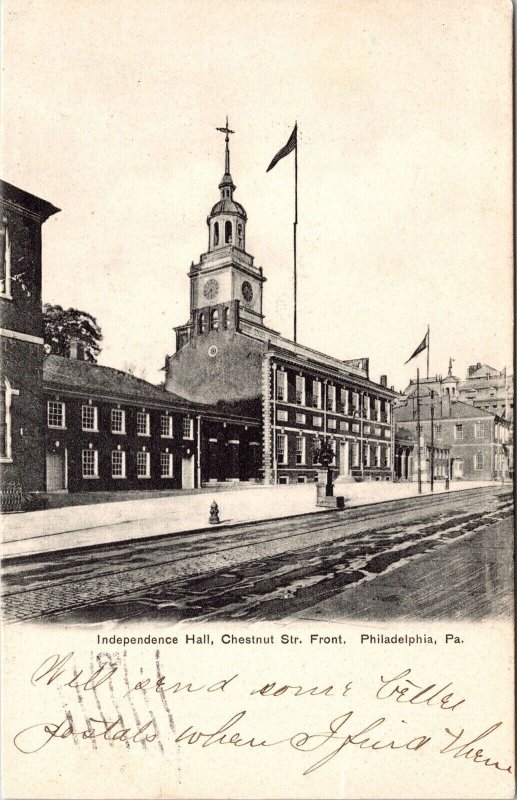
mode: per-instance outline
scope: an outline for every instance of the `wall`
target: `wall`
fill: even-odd
[[[43,320],[41,306],[41,223],[33,218],[15,212],[6,205],[3,209],[3,216],[8,227],[11,250],[11,300],[0,296],[0,305],[1,327],[38,337],[43,337]]]
[[[451,461],[461,459],[463,463],[463,480],[488,481],[494,479],[494,456],[495,448],[493,434],[493,418],[484,417],[479,420],[484,422],[485,433],[483,438],[475,438],[475,419],[435,419],[434,447],[449,447]],[[425,440],[430,443],[430,420],[421,421],[422,432]],[[475,468],[475,453],[482,453],[484,465],[481,470]],[[463,424],[463,440],[456,439],[454,433],[456,424]],[[410,430],[416,435],[416,422],[401,422],[401,426]],[[442,425],[442,437],[438,436],[436,432],[436,425]],[[455,473],[453,467],[453,479]]]
[[[45,462],[44,447],[45,425],[45,411],[42,393],[42,372],[43,350],[42,345],[1,337],[0,372],[0,381],[7,377],[13,390],[20,392],[11,396],[11,463],[0,463],[0,481],[7,483],[15,482],[21,486],[23,492],[43,491],[45,487]]]
[[[98,407],[98,432],[82,431],[81,408],[89,400],[46,391],[46,400],[60,399],[66,403],[66,430],[46,427],[47,452],[62,452],[67,449],[68,475],[68,490],[73,492],[82,491],[104,491],[160,489],[181,489],[182,456],[187,449],[196,460],[196,420],[194,415],[194,436],[192,440],[182,439],[182,414],[172,413],[174,429],[173,439],[160,437],[160,416],[166,411],[148,406],[137,406],[128,404],[93,400],[93,405]],[[82,449],[88,449],[90,442],[98,452],[98,478],[82,478]],[[111,473],[111,452],[119,446],[126,452],[126,478],[112,478]],[[151,453],[151,478],[137,478],[136,453],[144,447]],[[111,409],[118,407],[126,411],[126,434],[111,433]],[[168,448],[173,454],[174,477],[170,478],[160,478],[160,454]],[[136,414],[144,407],[150,414],[150,436],[139,436],[136,432]]]
[[[265,347],[263,343],[231,330],[208,331],[202,335],[195,335],[191,341],[169,359],[165,386],[166,390],[192,401],[208,404],[224,403],[228,408],[260,419],[261,364]],[[209,349],[214,346],[218,349],[216,355],[210,357]]]
[[[361,388],[344,378],[324,379],[325,373],[307,368],[298,368],[282,361],[280,354],[275,360],[276,367],[271,368],[277,375],[276,382],[280,381],[279,374],[287,373],[287,396],[282,400],[270,400],[271,428],[271,453],[274,452],[275,437],[279,434],[287,435],[287,464],[277,463],[277,481],[293,483],[313,481],[321,467],[313,455],[323,440],[329,438],[335,442],[336,456],[333,466],[336,475],[347,474],[359,479],[385,480],[391,478],[392,438],[391,412],[387,409],[391,402],[378,392],[374,384],[367,388]],[[341,406],[341,388],[350,391],[363,391],[372,400],[381,399],[384,404],[380,420],[376,420],[373,405],[370,419],[366,416],[363,405],[363,416],[353,416],[351,394],[349,399],[348,410]],[[296,401],[296,375],[302,375],[305,379],[305,401],[302,405]],[[312,387],[313,378],[321,383],[321,408],[315,408],[313,404]],[[335,387],[336,395],[335,412],[327,409],[326,394],[329,383]],[[305,459],[303,464],[297,464],[296,443],[301,435],[305,441]],[[340,444],[348,441],[348,463],[343,463]],[[365,453],[368,446],[371,453],[369,464],[363,463],[361,447]],[[358,464],[353,463],[353,443],[358,445]],[[376,447],[380,446],[380,465],[375,463]],[[302,415],[305,419],[297,422],[297,415]],[[271,395],[275,394],[271,380]],[[320,421],[320,426],[316,425],[316,420]]]

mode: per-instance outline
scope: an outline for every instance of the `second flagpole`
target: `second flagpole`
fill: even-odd
[[[297,145],[298,137],[297,135],[295,150],[295,217],[293,227],[293,246],[294,268],[294,283],[293,287],[294,295],[294,310],[293,333],[293,338],[294,342],[297,342],[297,235],[298,213],[298,200],[297,196],[298,192],[298,185],[297,172],[298,174],[297,159],[298,148]],[[295,126],[297,132],[297,121]]]

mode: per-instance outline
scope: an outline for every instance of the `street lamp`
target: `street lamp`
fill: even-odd
[[[330,465],[334,458],[334,452],[330,443],[330,439],[325,439],[315,454],[319,463],[327,470],[326,495],[328,497],[333,497],[333,482],[332,469]]]
[[[434,426],[435,404],[435,391],[428,388],[430,400],[430,491],[434,493]],[[418,421],[417,426],[418,432],[419,454],[420,452],[420,431],[421,427],[420,420],[420,412],[418,414]],[[419,468],[419,493],[421,490],[421,471]],[[419,412],[420,400],[420,393],[418,393],[417,403],[418,412]]]

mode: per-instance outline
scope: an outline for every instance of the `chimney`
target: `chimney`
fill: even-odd
[[[380,385],[383,387],[387,387],[387,375],[381,375],[380,378]]]
[[[84,346],[82,342],[78,338],[72,337],[69,344],[69,358],[75,360],[84,360]]]

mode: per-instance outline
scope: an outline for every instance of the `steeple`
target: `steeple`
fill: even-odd
[[[225,127],[219,127],[215,129],[225,134],[225,170],[219,186],[220,192],[220,200],[213,207],[207,220],[209,228],[209,252],[224,247],[233,246],[245,251],[245,224],[247,220],[247,216],[243,206],[233,200],[233,194],[236,189],[230,171],[230,151],[229,147],[230,135],[235,132],[229,128],[227,116]]]
[[[230,172],[230,164],[229,135],[235,133],[234,131],[229,129],[228,122],[228,115],[226,118],[226,126],[216,128],[216,130],[225,134],[225,169],[223,177],[219,185],[222,193],[221,197],[227,197],[228,195],[223,193],[224,187],[229,187],[230,192],[229,197],[231,197],[235,188]]]

